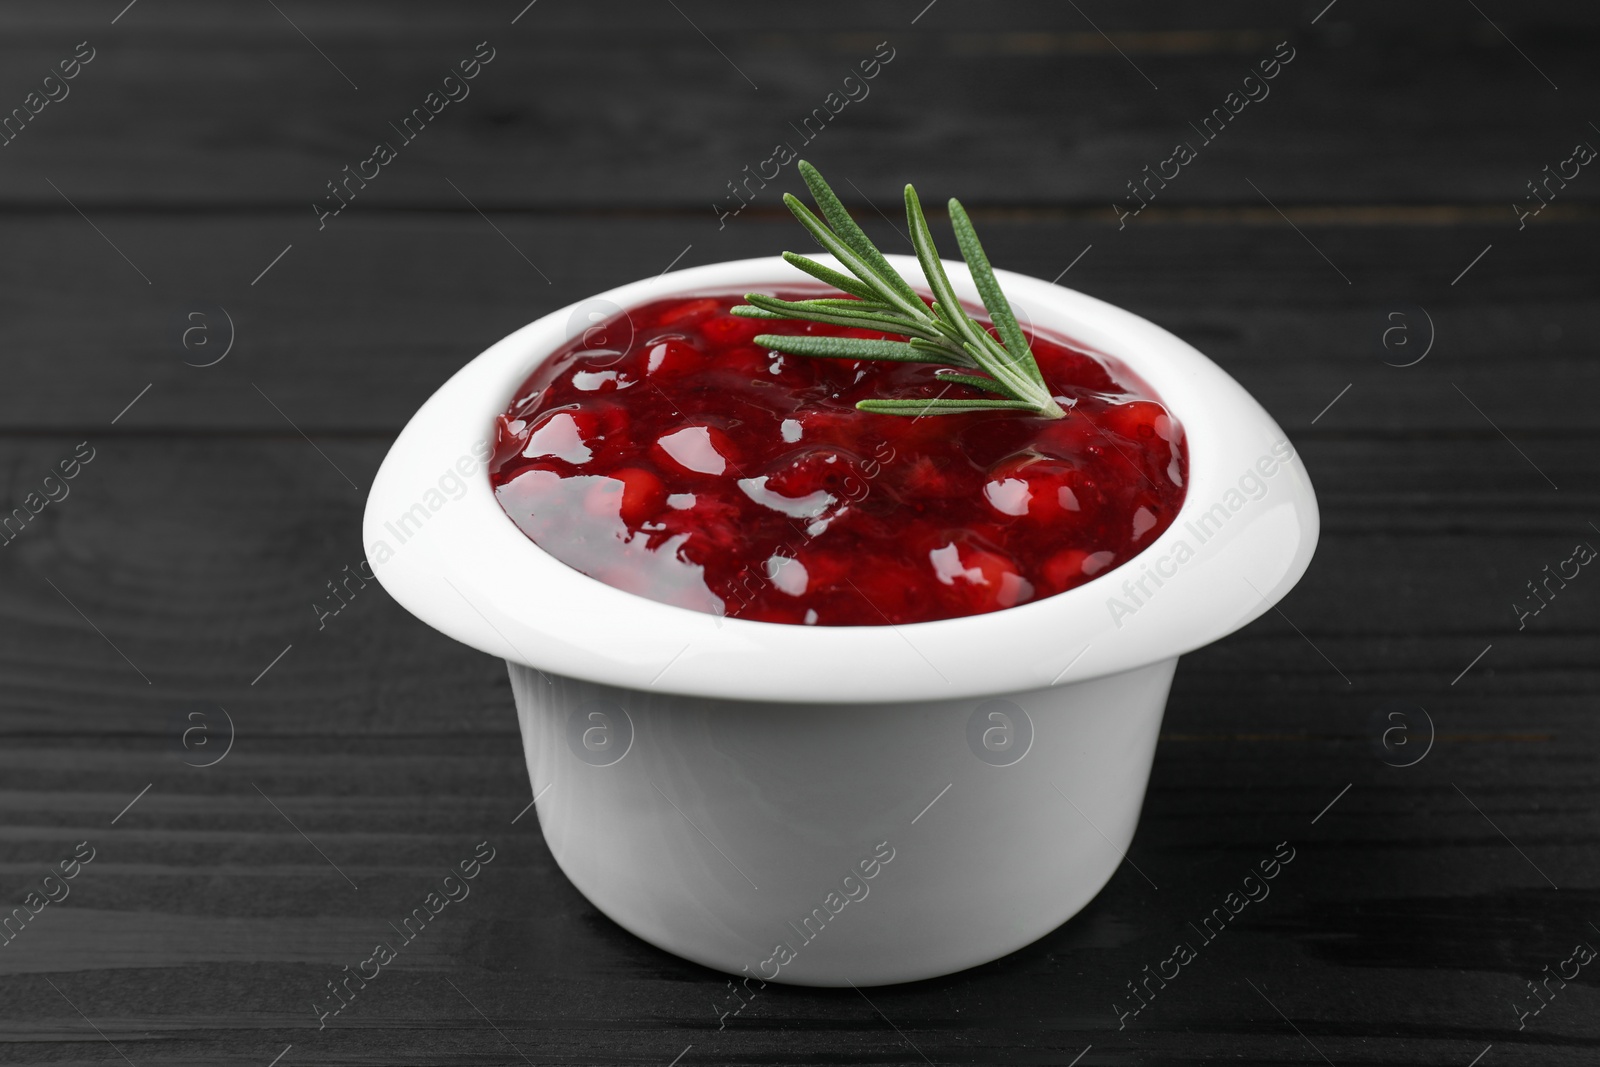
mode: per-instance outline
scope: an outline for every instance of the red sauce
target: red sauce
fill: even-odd
[[[1183,500],[1187,459],[1180,428],[1159,402],[1100,360],[1047,337],[1029,337],[1051,392],[1070,410],[1065,420],[996,411],[914,418],[857,411],[855,401],[873,397],[987,396],[967,387],[934,382],[934,365],[787,357],[751,344],[757,333],[807,333],[868,337],[881,335],[810,323],[744,319],[728,314],[738,295],[665,300],[634,309],[563,347],[531,374],[499,423],[489,474],[501,507],[528,536],[557,559],[605,583],[660,602],[753,620],[822,625],[902,624],[989,612],[1061,593],[1129,560],[1171,524]]]

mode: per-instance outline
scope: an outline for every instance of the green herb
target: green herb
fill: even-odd
[[[811,321],[902,336],[908,341],[762,334],[754,342],[777,352],[807,357],[937,363],[963,369],[936,371],[939,381],[981,389],[1004,399],[871,399],[858,402],[859,410],[911,416],[1002,409],[1029,411],[1053,419],[1067,414],[1052,396],[963,207],[954,197],[947,204],[960,250],[1001,341],[997,341],[965,311],[948,280],[914,187],[907,184],[904,196],[913,245],[934,300],[931,309],[868,238],[815,168],[801,160],[798,168],[824,218],[819,218],[793,195],[785,193],[784,202],[822,248],[836,257],[850,272],[848,276],[798,254],[783,252],[785,261],[850,296],[788,301],[757,293],[746,294],[747,304],[732,308],[733,313],[750,318]]]

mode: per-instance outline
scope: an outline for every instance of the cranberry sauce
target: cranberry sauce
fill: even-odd
[[[883,336],[819,324],[739,318],[728,313],[738,295],[671,299],[633,309],[568,344],[539,366],[499,421],[489,475],[503,510],[541,548],[580,572],[640,596],[701,611],[769,622],[833,625],[901,624],[989,612],[1060,593],[1128,560],[1171,524],[1185,496],[1186,456],[1180,428],[1161,405],[1095,358],[1043,337],[1031,337],[1036,362],[1068,417],[1055,419],[1002,411],[911,417],[860,412],[855,401],[873,397],[985,397],[975,389],[936,382],[934,365],[808,358],[775,354],[751,342],[758,333]]]

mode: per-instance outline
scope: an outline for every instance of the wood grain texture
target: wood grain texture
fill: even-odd
[[[713,206],[785,141],[858,185],[859,197],[891,201],[908,177],[938,175],[936,192],[977,203],[1086,205],[1108,220],[1132,182],[1188,141],[1200,155],[1158,196],[1169,203],[1262,204],[1250,181],[1279,203],[1491,203],[1504,213],[1530,194],[1524,185],[1595,134],[1580,102],[1595,95],[1597,26],[1504,21],[1514,46],[1468,5],[1439,5],[1397,25],[1382,3],[1341,0],[1324,25],[1310,25],[1319,5],[1255,5],[1259,22],[1185,14],[1179,25],[1108,38],[1111,4],[1086,19],[1065,5],[1033,5],[999,20],[943,3],[912,25],[918,5],[891,5],[829,23],[804,9],[770,12],[727,3],[696,5],[694,20],[664,4],[631,4],[603,22],[537,5],[512,27],[516,5],[488,5],[452,16],[375,13],[369,4],[322,18],[310,7],[292,25],[266,5],[230,16],[136,8],[114,27],[31,27],[0,42],[9,110],[88,34],[96,53],[59,103],[48,105],[4,150],[0,206],[70,212],[62,193],[87,211],[114,206],[174,212],[271,204],[313,219],[311,204],[386,139],[399,157],[356,194],[356,203],[468,211],[462,193],[484,207],[570,212],[669,207],[715,218]],[[394,128],[483,40],[495,53],[459,103],[450,103],[408,144]],[[1295,58],[1215,135],[1197,128],[1282,41]],[[847,103],[824,103],[884,40],[894,58]],[[1568,203],[1594,204],[1600,182],[1581,177],[1555,194]],[[777,204],[770,186],[755,203]]]
[[[96,451],[60,499],[0,547],[0,906],[12,907],[82,840],[96,858],[0,952],[0,1063],[455,1064],[1135,1064],[1586,1064],[1600,1046],[1600,995],[1587,971],[1519,1030],[1512,1005],[1580,939],[1600,945],[1599,586],[1578,578],[1521,630],[1511,602],[1578,540],[1600,541],[1595,180],[1585,171],[1522,231],[1510,206],[1586,132],[1600,14],[1590,4],[1052,3],[762,6],[724,2],[561,4],[214,4],[117,0],[92,13],[59,5],[0,5],[0,108],[13,106],[81,39],[99,50],[71,90],[1,151],[0,474],[13,505],[83,441]],[[1024,951],[967,973],[868,993],[770,988],[720,1030],[725,978],[644,945],[595,912],[556,869],[535,818],[504,666],[440,637],[370,586],[320,629],[313,601],[361,554],[359,510],[388,441],[437,383],[486,345],[544,312],[655,271],[800,247],[772,189],[720,229],[711,201],[885,38],[897,57],[809,148],[884,243],[901,181],[971,203],[995,261],[1027,274],[1060,281],[1141,313],[1197,345],[1257,395],[1292,437],[1319,491],[1324,536],[1311,572],[1278,610],[1180,664],[1140,828],[1127,864],[1081,915]],[[472,89],[320,233],[310,199],[483,39],[498,51]],[[498,857],[350,1008],[320,1031],[312,1000],[484,839]],[[1298,58],[1147,210],[1120,229],[1110,203],[1280,41]],[[1285,839],[1298,851],[1280,879],[1123,1029],[1112,1004]],[[1433,748],[1413,767],[1386,766],[1375,747],[1391,700],[1426,708]],[[175,342],[175,321],[199,299],[227,309],[236,344],[215,367]],[[1380,342],[1397,312],[1417,343],[1435,337],[1426,360]],[[226,714],[235,728],[228,755],[180,739],[198,721],[220,746]]]
[[[758,1059],[778,1055],[803,1028],[810,1056],[896,1056],[893,1033],[838,995],[784,991],[736,1032],[715,1033],[716,977],[641,946],[596,915],[559,876],[529,821],[509,825],[529,796],[501,666],[439,638],[373,589],[317,630],[311,600],[361,549],[353,537],[361,499],[300,439],[120,439],[86,467],[51,525],[26,530],[6,556],[4,808],[7,882],[21,886],[83,838],[103,849],[70,898],[0,954],[18,1040],[70,1039],[73,1019],[38,976],[59,978],[101,1005],[92,1017],[112,1038],[150,1042],[146,1057],[219,1054],[240,1039],[310,1043],[310,993],[477,840],[492,839],[508,858],[395,976],[400,978],[338,1024],[361,1035],[318,1034],[315,1055],[388,1063],[473,1026],[474,1014],[441,979],[451,978],[539,1063],[607,1056],[646,1063],[674,1039]],[[1259,1045],[1259,1056],[1289,1056],[1239,976],[1279,983],[1316,967],[1318,996],[1292,1018],[1332,1055],[1355,1045],[1372,998],[1397,997],[1415,1032],[1385,1054],[1429,1059],[1460,1040],[1504,1038],[1505,1026],[1458,1007],[1466,989],[1486,1000],[1539,969],[1593,901],[1596,816],[1573,798],[1592,794],[1595,600],[1576,591],[1518,635],[1506,601],[1566,539],[1567,509],[1593,510],[1594,496],[1528,493],[1511,525],[1483,480],[1517,481],[1522,460],[1502,442],[1330,442],[1305,449],[1330,517],[1316,569],[1282,608],[1306,636],[1274,614],[1183,663],[1133,860],[1164,888],[1156,893],[1126,870],[1085,915],[1022,954],[969,975],[872,997],[930,1057],[1056,1056],[1109,1035],[1116,991],[1278,840],[1291,839],[1307,856],[1262,910],[1207,953],[1212,976],[1178,992],[1116,1049],[1180,1062]],[[1437,751],[1416,768],[1387,768],[1373,754],[1372,712],[1395,697],[1418,701],[1435,715]],[[210,771],[183,767],[177,741],[187,711],[223,707],[235,717],[239,749]],[[328,442],[329,457],[364,483],[383,452],[379,442]],[[362,889],[354,892],[255,790],[258,786]],[[176,1012],[162,1005],[193,981],[208,1005]],[[1527,864],[1454,788],[1458,784],[1539,866]],[[30,440],[17,451],[42,463],[69,440]],[[1489,642],[1496,647],[1458,687],[1449,681]],[[1309,820],[1350,781],[1353,790],[1315,827]],[[1177,1034],[1209,1026],[1215,1044],[1187,1045]],[[148,782],[155,786],[114,828],[109,821]],[[42,578],[48,578],[106,633],[100,636]],[[255,687],[249,681],[287,644],[294,647]],[[1502,925],[1492,942],[1478,940],[1485,915]],[[152,679],[146,687],[107,639]],[[1347,687],[1317,650],[1353,679]]]
[[[156,220],[118,215],[100,220],[102,228],[158,284],[148,285],[78,217],[21,221],[9,230],[31,255],[0,263],[0,312],[10,324],[0,431],[98,434],[209,433],[392,435],[443,379],[489,344],[550,310],[663,269],[809,249],[792,221],[740,219],[719,232],[714,219],[570,220],[377,212],[347,217],[337,232],[270,216]],[[1498,425],[1554,477],[1588,463],[1585,453],[1541,446],[1546,434],[1589,435],[1599,428],[1600,378],[1593,355],[1600,267],[1589,254],[1600,228],[1591,223],[1536,221],[1520,234],[1513,223],[1348,226],[1305,218],[1299,233],[1276,214],[1204,221],[1138,219],[1126,227],[997,213],[978,218],[993,257],[1012,270],[1060,282],[1142,314],[1194,344],[1242,381],[1293,434],[1444,434],[1499,440]],[[211,368],[212,349],[180,347],[176,325],[197,299],[225,308],[235,328],[234,350]],[[1552,423],[1546,392],[1507,387],[1519,371],[1559,380],[1575,417]],[[887,223],[868,217],[866,227],[888,247],[905,244]],[[293,248],[253,287],[249,281],[290,243]],[[113,428],[109,423],[148,384],[152,389]],[[1489,244],[1494,246],[1455,287],[1450,282]],[[214,348],[219,354],[226,326],[213,312]],[[1436,344],[1416,367],[1394,367],[1420,356],[1431,334]],[[1318,414],[1348,384],[1352,391],[1319,420]]]

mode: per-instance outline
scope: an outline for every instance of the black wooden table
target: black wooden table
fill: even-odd
[[[405,1064],[1080,1063],[1584,1064],[1600,1056],[1599,966],[1572,963],[1575,944],[1600,945],[1600,795],[1594,763],[1600,578],[1581,570],[1538,610],[1528,588],[1600,536],[1597,203],[1600,179],[1574,146],[1599,145],[1600,11],[1573,3],[1032,3],[736,4],[713,0],[620,3],[98,2],[0,7],[1,416],[7,511],[0,566],[0,906],[26,909],[0,943],[0,1060],[10,1063]],[[880,215],[904,181],[971,205],[996,263],[1125,305],[1198,345],[1257,395],[1293,438],[1319,490],[1325,528],[1316,561],[1281,609],[1180,664],[1133,859],[1159,889],[1125,866],[1083,914],[1024,951],[967,973],[870,994],[775,988],[719,1030],[725,979],[644,945],[597,914],[558,873],[537,829],[503,664],[447,641],[370,586],[331,615],[328,585],[360,562],[363,495],[393,434],[441,381],[490,342],[551,309],[640,275],[800,246],[777,195],[798,186],[791,167],[736,213],[728,185],[761,168],[778,142],[803,144],[884,243],[899,242]],[[323,1030],[312,1005],[438,877],[485,839],[498,851],[473,894]],[[1282,840],[1297,851],[1281,878],[1135,1017],[1126,990]],[[370,180],[330,195],[382,140],[400,146]]]

